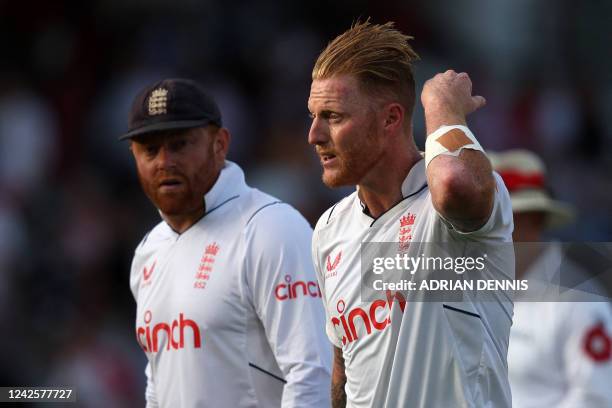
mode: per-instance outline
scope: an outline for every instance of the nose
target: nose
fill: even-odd
[[[176,166],[176,154],[167,144],[163,144],[159,149],[156,159],[157,167],[161,169],[165,169],[172,168]]]
[[[311,125],[308,136],[308,143],[312,145],[318,145],[323,144],[327,142],[329,138],[326,127],[323,124],[320,119],[315,117],[312,122]]]

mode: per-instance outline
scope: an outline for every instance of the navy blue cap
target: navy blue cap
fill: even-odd
[[[164,79],[141,90],[134,100],[128,118],[128,132],[120,136],[119,141],[156,132],[175,129],[186,129],[205,126],[212,124],[221,127],[222,123],[220,111],[216,103],[202,88],[199,84],[192,80],[186,79]]]

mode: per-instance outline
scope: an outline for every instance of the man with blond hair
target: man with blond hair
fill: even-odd
[[[367,21],[355,25],[332,41],[315,62],[308,105],[312,120],[308,138],[319,156],[323,169],[322,181],[329,187],[356,185],[356,191],[331,207],[319,219],[313,237],[313,258],[326,311],[326,331],[335,347],[331,389],[334,407],[509,407],[511,402],[506,359],[513,304],[505,291],[494,292],[487,303],[463,293],[462,301],[447,302],[429,298],[427,293],[383,292],[373,302],[363,298],[361,273],[367,274],[367,265],[362,265],[361,244],[371,242],[393,242],[398,251],[411,256],[420,256],[421,243],[439,243],[450,253],[460,256],[467,243],[510,245],[512,229],[512,215],[508,193],[500,177],[493,172],[481,146],[466,125],[466,116],[485,105],[484,97],[473,95],[469,75],[449,70],[425,82],[421,96],[428,135],[424,157],[416,147],[412,132],[415,86],[412,67],[418,57],[408,43],[409,37],[394,29],[392,23],[376,25]],[[514,261],[511,253],[500,251],[488,254],[485,272],[495,279],[513,279]]]

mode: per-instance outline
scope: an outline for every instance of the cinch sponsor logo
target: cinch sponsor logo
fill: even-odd
[[[340,316],[331,318],[332,325],[343,332],[342,341],[343,345],[353,342],[359,339],[356,321],[361,322],[360,325],[365,328],[366,336],[371,334],[373,331],[381,331],[391,324],[390,313],[392,309],[394,301],[397,300],[403,314],[406,302],[404,296],[397,292],[393,293],[387,289],[386,294],[387,300],[378,299],[371,303],[368,310],[357,307],[344,314],[346,308],[344,300],[340,299],[337,304],[337,310]],[[380,312],[377,319],[377,311],[380,310],[386,312],[386,317],[380,318]]]
[[[174,349],[175,350],[185,348],[185,329],[190,328],[193,334],[193,348],[201,348],[201,336],[199,328],[195,321],[189,319],[185,319],[183,313],[179,313],[179,318],[169,323],[162,322],[155,324],[152,328],[149,324],[152,319],[152,315],[151,311],[147,310],[144,315],[145,327],[137,327],[136,332],[138,342],[145,352],[157,352],[159,348],[159,342],[163,341],[162,332],[165,336],[166,342],[166,350]],[[175,333],[178,329],[178,341],[175,340]]]
[[[274,292],[276,299],[281,301],[289,299],[294,299],[300,296],[304,296],[317,297],[321,298],[322,296],[318,283],[314,281],[297,281],[292,284],[292,278],[289,274],[284,277],[285,283],[278,284],[275,288]]]

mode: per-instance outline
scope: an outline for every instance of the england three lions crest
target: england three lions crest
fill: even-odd
[[[405,215],[399,219],[399,226],[398,241],[399,243],[398,248],[398,252],[402,253],[407,251],[410,245],[410,241],[412,240],[413,236],[413,230],[416,219],[416,215],[409,212]]]

